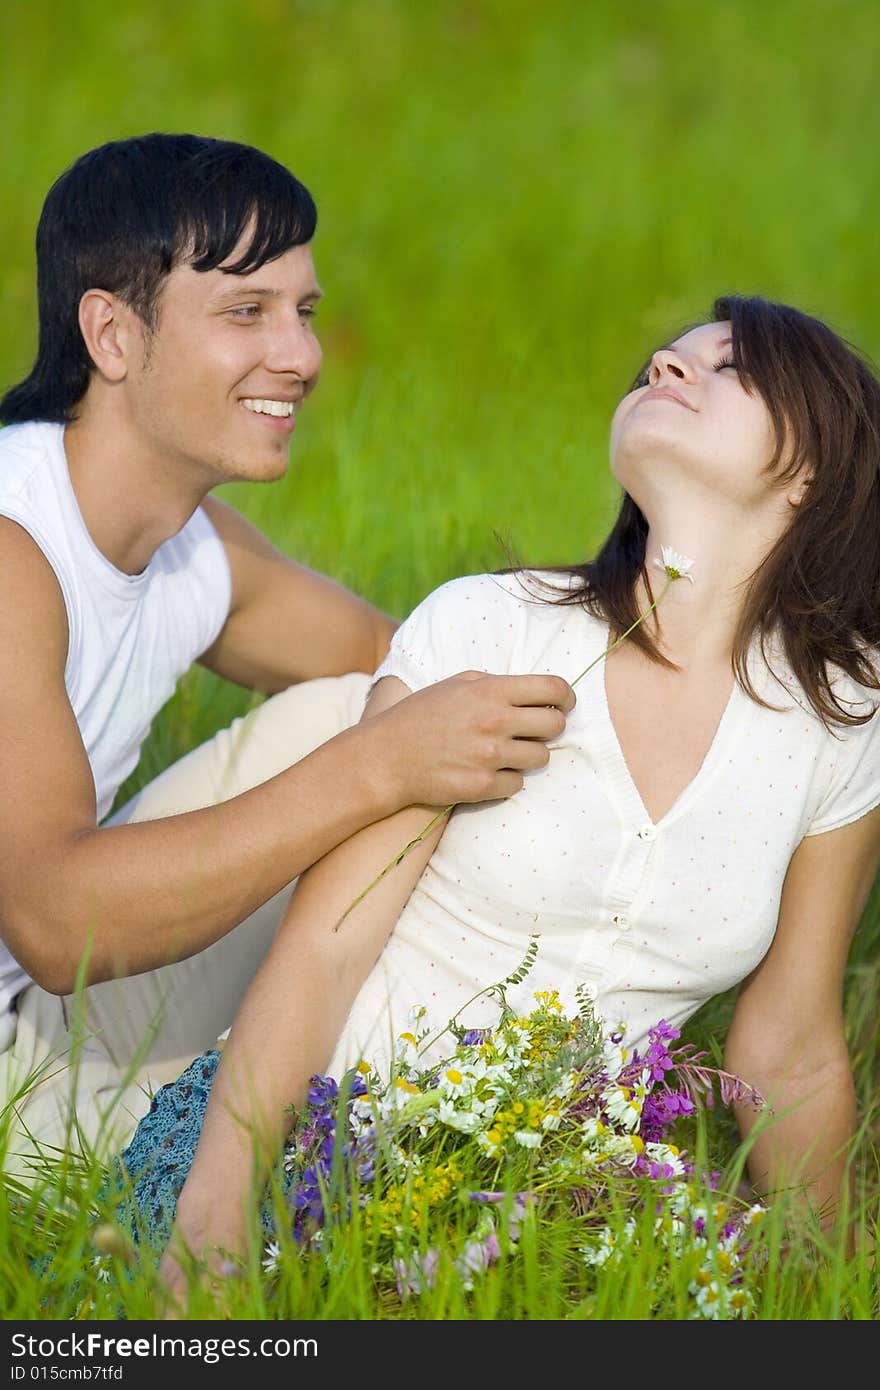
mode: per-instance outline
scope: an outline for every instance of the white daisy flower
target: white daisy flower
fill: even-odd
[[[443,1070],[438,1079],[437,1088],[445,1098],[460,1098],[464,1099],[468,1097],[473,1087],[472,1081],[466,1070],[461,1070],[451,1065]]]
[[[729,1317],[746,1319],[750,1318],[754,1310],[755,1302],[752,1293],[744,1287],[738,1287],[729,1291],[727,1301]]]
[[[599,1234],[599,1238],[595,1245],[581,1247],[581,1251],[585,1264],[600,1267],[605,1265],[615,1252],[615,1240],[610,1228],[606,1226]]]
[[[744,1226],[755,1226],[763,1220],[767,1213],[767,1209],[760,1203],[751,1206],[745,1214],[742,1220]]]
[[[438,1106],[437,1117],[439,1122],[449,1128],[462,1133],[475,1133],[485,1122],[481,1115],[468,1110],[458,1108],[450,1101],[442,1100]]]
[[[655,1219],[654,1226],[655,1237],[660,1239],[669,1251],[677,1255],[681,1255],[685,1247],[689,1233],[689,1229],[681,1218],[673,1216],[660,1216]]]
[[[262,1268],[267,1274],[271,1274],[277,1271],[281,1254],[280,1245],[274,1241],[270,1241],[265,1247],[262,1262]]]
[[[604,1041],[603,1048],[603,1067],[609,1079],[613,1081],[620,1073],[628,1061],[629,1053],[622,1041],[616,1042],[609,1038]]]
[[[725,1309],[722,1292],[717,1280],[710,1276],[710,1272],[705,1267],[698,1272],[697,1280],[690,1285],[690,1291],[694,1297],[700,1315],[704,1318],[714,1320],[719,1319],[723,1316]]]
[[[588,1118],[582,1123],[581,1130],[584,1144],[593,1144],[599,1142],[607,1133],[607,1128],[598,1117],[593,1116]]]
[[[535,1149],[541,1146],[543,1136],[540,1132],[530,1131],[516,1131],[514,1134],[514,1139],[520,1146],[530,1149]]]
[[[490,1137],[490,1133],[495,1133],[495,1131],[488,1131],[484,1130],[476,1135],[476,1143],[490,1158],[494,1158],[498,1156],[501,1151],[501,1145]]]
[[[694,561],[679,553],[669,546],[661,546],[661,560],[655,558],[654,565],[663,570],[670,579],[686,578],[693,584],[694,578],[691,573]]]
[[[614,1123],[619,1125],[628,1132],[634,1132],[638,1127],[641,1115],[641,1103],[633,1094],[630,1088],[615,1085],[607,1088],[600,1094],[603,1108]]]
[[[603,1138],[602,1145],[596,1156],[599,1161],[606,1162],[616,1162],[627,1167],[632,1167],[639,1156],[631,1138],[608,1133]]]
[[[645,1156],[648,1160],[665,1166],[671,1170],[670,1176],[679,1177],[685,1173],[685,1165],[678,1150],[667,1144],[648,1142],[645,1149]],[[690,1195],[686,1192],[677,1195],[672,1207],[680,1214],[686,1212],[690,1204]]]
[[[419,1058],[417,1036],[412,1032],[407,1031],[400,1034],[395,1042],[395,1059],[400,1068],[417,1066]]]
[[[578,1074],[574,1072],[568,1072],[560,1079],[550,1092],[550,1096],[561,1101],[567,1100],[572,1094],[580,1079]]]
[[[632,1246],[636,1235],[636,1222],[630,1217],[617,1235],[606,1225],[598,1234],[598,1239],[595,1244],[582,1246],[581,1253],[586,1264],[602,1267],[612,1258],[615,1264],[620,1263],[623,1251]]]

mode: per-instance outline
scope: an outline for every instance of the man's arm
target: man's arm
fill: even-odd
[[[72,991],[84,950],[90,949],[87,977],[92,982],[151,969],[188,956],[212,944],[311,864],[364,826],[413,803],[445,804],[509,796],[522,785],[521,770],[542,766],[549,756],[545,744],[565,727],[563,710],[573,708],[575,694],[556,676],[492,677],[463,673],[409,697],[376,718],[340,734],[285,771],[246,793],[207,809],[136,824],[98,828],[93,777],[63,681],[68,639],[65,607],[53,570],[30,536],[13,522],[0,517],[0,569],[5,585],[0,610],[0,909],[0,935],[17,960],[45,988],[60,995]]]
[[[217,499],[209,496],[203,504],[223,543],[230,566],[232,581],[231,609],[220,635],[199,661],[209,669],[239,685],[273,694],[298,681],[353,671],[372,673],[385,657],[396,622],[342,586],[288,558],[236,510]]]
[[[801,1189],[825,1228],[833,1226],[843,1187],[855,1123],[856,1103],[842,1015],[842,982],[850,944],[873,882],[880,853],[880,808],[842,829],[804,839],[792,858],[783,889],[778,925],[771,949],[740,990],[725,1049],[725,1067],[754,1085],[767,1097],[777,1114],[756,1137],[749,1159],[749,1173],[757,1189],[765,1194],[790,1186]],[[753,1130],[759,1115],[750,1105],[736,1110],[743,1138]]]

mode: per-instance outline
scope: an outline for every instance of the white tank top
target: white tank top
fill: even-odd
[[[224,547],[206,513],[200,507],[178,533],[160,546],[143,572],[132,576],[116,569],[95,545],[83,520],[71,482],[63,442],[63,426],[45,422],[32,422],[0,429],[0,513],[21,525],[32,537],[53,567],[65,602],[69,632],[64,684],[83,740],[95,784],[98,822],[108,814],[118,789],[136,765],[154,716],[172,695],[179,678],[216,639],[230,610],[231,578]],[[12,1000],[30,979],[0,941],[0,1051],[10,1030]]]

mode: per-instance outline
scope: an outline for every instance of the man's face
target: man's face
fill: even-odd
[[[320,295],[309,245],[301,245],[246,275],[232,275],[220,269],[199,273],[188,266],[177,267],[169,274],[159,298],[157,327],[144,335],[144,355],[125,380],[134,427],[145,443],[179,467],[185,466],[197,484],[211,486],[228,480],[273,480],[286,472],[289,443],[303,401],[317,382],[322,352],[313,331],[312,318]],[[229,259],[233,264],[240,253],[238,248]]]

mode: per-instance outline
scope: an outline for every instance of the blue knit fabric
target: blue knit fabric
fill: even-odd
[[[149,1112],[140,1122],[130,1143],[120,1156],[130,1181],[141,1229],[136,1231],[133,1212],[130,1224],[134,1238],[140,1237],[159,1247],[167,1242],[175,1216],[177,1201],[194,1157],[213,1080],[220,1057],[219,1050],[211,1050],[196,1058],[177,1080],[160,1088],[154,1095]]]
[[[140,1122],[128,1147],[111,1161],[98,1199],[135,1243],[143,1243],[157,1259],[169,1237],[176,1210],[177,1201],[193,1159],[220,1053],[212,1050],[196,1058],[176,1081],[156,1091],[148,1113]],[[31,1263],[48,1294],[43,1303],[47,1308],[58,1294],[59,1275],[52,1252],[35,1258]],[[88,1279],[71,1279],[65,1275],[63,1294],[76,1301],[88,1294]],[[117,1266],[115,1273],[124,1278],[131,1277],[126,1267]],[[117,1317],[125,1316],[120,1304]]]
[[[210,1050],[195,1059],[176,1081],[160,1088],[154,1095],[149,1112],[139,1123],[130,1143],[117,1160],[113,1176],[121,1201],[116,1217],[129,1231],[133,1239],[161,1250],[167,1243],[175,1217],[178,1198],[188,1174],[195,1154],[213,1081],[220,1058],[220,1050]],[[261,1211],[262,1226],[268,1237],[275,1229],[271,1198],[267,1195]],[[286,1172],[280,1159],[275,1174],[276,1183],[286,1195],[294,1183],[294,1173]],[[127,1187],[134,1202],[125,1194]]]

